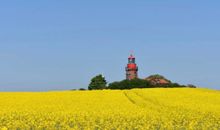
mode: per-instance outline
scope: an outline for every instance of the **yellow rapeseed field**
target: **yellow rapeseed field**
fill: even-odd
[[[220,130],[220,92],[207,89],[193,89],[189,88],[169,89],[162,89],[144,89],[122,90],[85,91],[71,91],[49,92],[0,92],[0,129],[5,130],[27,130],[31,129],[58,130],[63,129],[84,130],[82,129],[97,130],[116,130],[114,129],[123,130],[152,130],[156,129],[181,130]]]

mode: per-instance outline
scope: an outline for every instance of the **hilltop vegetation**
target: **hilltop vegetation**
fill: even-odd
[[[71,129],[75,130],[84,129],[118,129],[137,130],[142,129],[146,130],[163,129],[201,130],[220,129],[220,92],[206,89],[198,89],[184,88],[180,89],[176,88],[170,89],[157,88],[155,89],[138,89],[126,90],[80,91],[48,92],[18,93],[0,93],[0,129],[46,129]]]
[[[145,79],[140,79],[138,78],[130,80],[126,80],[118,81],[111,83],[107,86],[107,83],[105,79],[106,78],[101,75],[98,75],[92,78],[88,88],[90,90],[97,90],[102,89],[100,90],[107,89],[119,89],[121,90],[126,89],[143,88],[179,88],[188,87],[195,88],[195,86],[194,85],[184,86],[186,85],[181,85],[177,83],[173,83],[169,80],[167,79],[163,76],[156,74],[158,75],[152,75],[148,77]]]

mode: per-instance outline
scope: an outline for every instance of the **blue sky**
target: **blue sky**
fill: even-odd
[[[139,77],[144,78],[152,74],[161,74],[173,81],[183,84],[194,84],[203,87],[207,87],[215,89],[220,89],[220,30],[220,1],[193,1],[187,0],[181,1],[167,0],[169,1],[156,0],[152,1],[140,0],[118,0],[104,1],[100,0],[86,1],[73,1],[69,0],[65,1],[45,0],[30,1],[24,0],[15,0],[13,1],[1,1],[0,8],[0,91],[36,91],[59,90],[87,87],[91,78],[97,74],[101,73],[105,75],[108,82],[121,80],[125,78],[125,67],[129,53],[133,50],[137,59],[137,63],[139,67]]]

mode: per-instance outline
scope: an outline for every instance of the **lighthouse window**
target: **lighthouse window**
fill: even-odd
[[[129,59],[129,61],[128,59],[129,63],[135,63],[135,59]]]

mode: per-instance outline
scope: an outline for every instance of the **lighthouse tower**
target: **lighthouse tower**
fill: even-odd
[[[138,78],[138,68],[135,62],[135,57],[131,54],[128,59],[128,63],[126,69],[126,79],[128,80],[132,80],[133,79]]]

